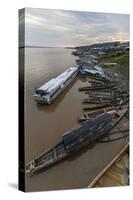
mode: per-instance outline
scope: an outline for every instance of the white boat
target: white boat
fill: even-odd
[[[36,102],[40,103],[41,104],[51,104],[56,97],[69,85],[76,76],[78,72],[78,67],[70,67],[69,69],[64,72],[60,75],[55,78],[52,79],[36,90],[36,94],[33,96]]]

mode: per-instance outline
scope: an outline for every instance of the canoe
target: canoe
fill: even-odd
[[[117,99],[111,100],[105,99],[99,98],[101,99],[97,99],[93,98],[95,99],[85,99],[81,102],[84,104],[100,104],[104,105],[102,104],[106,105],[109,104],[107,105],[111,105],[115,106],[127,103],[129,100],[129,98],[123,99],[125,100],[121,99]]]
[[[116,83],[111,83],[113,84],[108,84],[100,86],[93,86],[83,87],[79,88],[79,91],[83,91],[94,90],[99,90],[100,88],[100,90],[114,87],[115,85],[116,87]]]
[[[97,111],[92,111],[83,113],[79,119],[79,121],[85,121],[94,117],[97,115],[101,114],[102,113],[107,112],[112,110],[116,111],[118,110],[112,107],[107,107],[109,108],[105,108]]]

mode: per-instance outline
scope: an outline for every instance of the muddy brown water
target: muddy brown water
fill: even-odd
[[[51,78],[55,77],[63,72],[71,66],[76,65],[75,58],[71,53],[73,50],[60,48],[25,48],[25,159],[26,163],[33,159],[52,145],[58,142],[62,138],[62,134],[68,130],[77,126],[79,126],[78,119],[81,115],[83,111],[83,105],[80,101],[85,98],[85,94],[78,91],[78,88],[87,84],[79,78],[76,78],[67,88],[55,101],[52,105],[47,105],[39,106],[33,99],[34,90],[39,87]],[[26,191],[35,191],[50,190],[67,189],[86,188],[93,179],[99,172],[120,150],[124,146],[126,141],[124,139],[109,143],[96,144],[86,148],[67,159],[53,166],[46,170],[43,170],[31,177],[26,174]]]

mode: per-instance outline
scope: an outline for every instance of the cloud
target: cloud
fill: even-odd
[[[65,46],[72,45],[70,46],[84,45],[99,42],[119,40],[123,41],[124,40],[129,40],[129,15],[121,14],[94,13],[90,12],[67,11],[59,10],[40,9],[36,9],[26,8],[25,16],[26,44],[27,45],[50,46]],[[23,16],[22,19],[23,22]]]

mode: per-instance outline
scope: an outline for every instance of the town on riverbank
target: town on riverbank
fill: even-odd
[[[103,67],[105,68],[116,67],[120,70],[121,73],[127,77],[129,77],[129,42],[109,42],[107,43],[100,43],[87,46],[79,46],[75,48],[76,50],[72,52],[73,55],[78,56],[77,63],[79,65],[84,64],[82,65],[93,66],[96,64],[100,64]]]
[[[129,43],[124,43],[115,42],[111,43],[107,43],[91,45],[92,46],[77,47],[72,53],[76,58],[77,66],[71,67],[55,78],[50,80],[38,89],[36,90],[36,94],[33,96],[35,101],[39,104],[53,104],[56,99],[74,79],[78,81],[80,80],[77,92],[81,97],[81,106],[82,112],[81,116],[78,116],[78,111],[76,120],[80,126],[72,129],[62,135],[62,140],[46,151],[31,161],[26,166],[26,173],[33,174],[41,169],[45,169],[70,156],[82,148],[93,143],[115,143],[116,140],[121,140],[125,145],[121,144],[122,153],[116,152],[117,154],[113,162],[111,158],[110,159],[111,165],[109,162],[106,172],[117,160],[122,156],[121,160],[125,160],[126,165],[122,166],[122,170],[120,176],[118,172],[114,175],[116,180],[117,176],[123,177],[123,172],[126,179],[121,178],[119,181],[111,180],[105,176],[105,180],[109,180],[110,184],[115,185],[119,184],[127,185],[129,181],[128,154],[129,119],[128,113],[129,113],[129,85],[128,81],[129,61]],[[119,162],[116,170],[119,170]],[[100,186],[106,186],[109,184],[103,184]],[[90,183],[89,185],[95,186],[95,184]]]
[[[129,69],[129,42],[109,42],[107,43],[103,43],[95,44],[88,46],[82,46],[76,47],[72,54],[77,57],[76,61],[79,68],[80,73],[85,80],[85,83],[87,83],[87,86],[79,88],[79,91],[84,91],[87,97],[82,101],[83,105],[83,113],[81,117],[80,115],[79,121],[82,122],[96,116],[101,113],[105,112],[109,112],[113,109],[120,110],[124,108],[124,107],[128,108],[128,112],[118,124],[113,129],[110,133],[110,136],[101,142],[109,142],[126,137],[125,134],[129,132]],[[89,185],[89,187],[103,187],[108,186],[129,185],[129,152],[128,139],[127,144],[123,147],[122,152],[117,154],[115,159],[111,160],[111,161],[95,178]],[[119,133],[122,134],[123,131],[123,135],[119,137]],[[116,132],[116,134],[112,134],[112,132]]]

